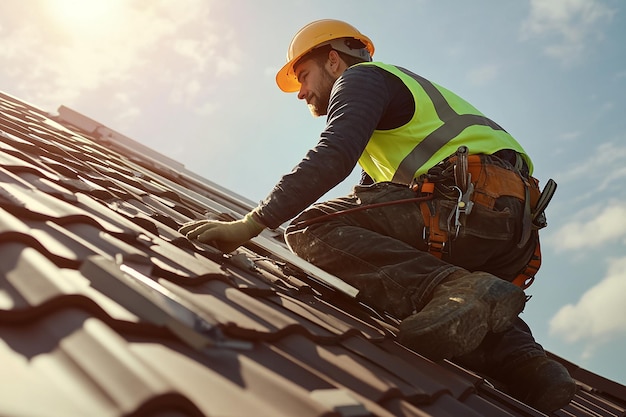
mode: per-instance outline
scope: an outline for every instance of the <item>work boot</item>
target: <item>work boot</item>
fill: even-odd
[[[463,269],[453,273],[434,289],[432,300],[420,311],[404,319],[400,324],[398,339],[400,343],[434,361],[451,358],[465,354],[477,348],[489,331],[499,333],[510,327],[517,316],[523,309],[526,299],[523,290],[511,283],[484,272],[469,273]]]
[[[534,408],[545,413],[550,413],[569,404],[576,391],[576,384],[564,366],[558,362],[545,356],[540,356],[529,359],[508,373],[506,379],[508,390],[512,396]]]

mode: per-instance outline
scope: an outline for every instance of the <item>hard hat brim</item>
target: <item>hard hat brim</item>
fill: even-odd
[[[276,82],[281,91],[288,93],[300,91],[300,84],[297,79],[295,73],[293,66],[305,53],[291,60],[284,65],[277,73],[276,78]]]

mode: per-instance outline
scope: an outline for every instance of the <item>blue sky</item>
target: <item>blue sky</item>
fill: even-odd
[[[325,119],[313,119],[295,94],[284,94],[275,86],[274,75],[284,62],[287,46],[295,32],[310,21],[322,18],[337,18],[350,22],[373,40],[376,48],[375,59],[404,66],[460,94],[515,136],[532,156],[541,184],[553,177],[560,186],[547,212],[549,227],[542,231],[543,267],[528,293],[533,296],[522,315],[545,348],[590,370],[626,384],[626,363],[622,355],[626,341],[626,123],[626,46],[626,4],[621,0],[419,0],[408,1],[338,0],[301,1],[207,0],[146,1],[104,0],[3,0],[0,5],[0,89],[54,113],[60,105],[68,106],[184,164],[190,170],[254,201],[263,199],[281,175],[289,171],[316,142]],[[326,196],[345,195],[358,178],[354,175]]]

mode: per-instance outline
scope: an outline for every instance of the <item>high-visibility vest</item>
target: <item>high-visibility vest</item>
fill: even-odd
[[[485,116],[469,103],[450,91],[402,68],[378,62],[365,62],[356,65],[374,65],[397,76],[408,88],[413,96],[415,104],[414,114],[410,121],[404,125],[390,130],[375,130],[359,160],[360,167],[376,182],[389,181],[408,184],[432,167],[453,154],[461,144],[467,146],[472,154],[492,154],[503,149],[511,149],[520,153],[528,165],[531,175],[533,167],[530,159],[520,144],[507,132],[497,124]]]

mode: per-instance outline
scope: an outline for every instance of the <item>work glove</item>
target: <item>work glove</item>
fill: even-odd
[[[213,220],[203,220],[186,223],[178,230],[190,240],[194,239],[203,243],[207,243],[225,253],[232,252],[240,246],[259,234],[265,227],[253,219],[252,213],[248,213],[243,219],[235,221],[229,222]]]

